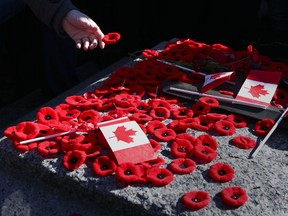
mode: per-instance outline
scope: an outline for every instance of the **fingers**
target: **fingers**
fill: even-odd
[[[81,49],[83,46],[83,50],[87,51],[88,50],[92,50],[96,48],[97,48],[98,44],[98,42],[97,38],[94,34],[90,34],[89,37],[85,37],[80,40],[79,38],[79,40],[75,40],[76,47],[77,49]]]

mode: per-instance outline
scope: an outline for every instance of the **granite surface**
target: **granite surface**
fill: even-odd
[[[67,193],[75,194],[88,202],[98,204],[104,209],[108,209],[111,215],[200,215],[211,215],[216,216],[230,215],[245,216],[249,215],[262,216],[288,216],[288,183],[287,179],[288,173],[288,140],[287,129],[279,127],[272,135],[254,159],[248,159],[252,151],[236,148],[231,142],[232,137],[240,135],[247,136],[259,141],[259,137],[256,137],[252,130],[255,120],[249,118],[247,127],[239,129],[231,136],[220,136],[214,133],[210,133],[218,142],[217,157],[213,162],[227,162],[235,169],[235,176],[232,181],[224,183],[215,183],[208,176],[207,172],[211,163],[207,164],[197,165],[196,169],[191,174],[183,175],[174,174],[174,181],[164,187],[157,187],[146,184],[142,185],[124,185],[117,181],[114,176],[102,177],[95,177],[88,165],[84,164],[75,171],[66,171],[60,158],[44,158],[34,151],[23,153],[16,152],[13,148],[12,142],[5,137],[0,138],[0,150],[1,166],[32,176],[45,183],[64,188]],[[113,68],[108,68],[103,73],[93,77],[46,104],[52,107],[64,101],[65,97],[90,91],[100,86],[106,75],[113,72]],[[229,208],[222,203],[219,193],[223,188],[231,186],[240,186],[245,189],[249,198],[246,204],[238,208]],[[198,211],[189,211],[182,205],[181,197],[186,191],[203,190],[209,193],[211,200],[208,206]],[[169,149],[167,143],[163,142],[157,154],[165,159],[165,165],[169,164],[172,160],[168,153]],[[34,120],[37,109],[17,120],[15,124],[25,120]],[[204,132],[188,129],[187,133],[197,137]]]

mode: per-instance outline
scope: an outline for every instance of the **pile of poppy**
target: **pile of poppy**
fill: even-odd
[[[215,133],[220,136],[230,136],[235,134],[237,128],[243,128],[247,126],[247,122],[244,116],[232,113],[226,114],[218,110],[219,103],[216,99],[209,97],[202,97],[187,107],[177,98],[163,92],[161,82],[170,80],[192,83],[199,82],[199,77],[194,74],[188,74],[174,65],[158,61],[158,58],[193,64],[194,69],[198,68],[203,71],[203,61],[212,58],[231,70],[248,70],[252,65],[248,58],[237,62],[237,60],[247,56],[251,57],[251,51],[235,51],[221,44],[209,45],[186,39],[169,43],[163,51],[143,50],[143,60],[135,61],[133,65],[118,67],[100,87],[80,95],[67,96],[64,102],[54,107],[43,107],[38,110],[35,121],[25,121],[5,129],[4,135],[11,140],[15,149],[20,152],[36,151],[45,158],[57,157],[63,159],[63,166],[69,171],[77,170],[84,163],[93,170],[96,177],[113,176],[123,184],[150,184],[157,187],[165,186],[172,182],[177,175],[190,175],[195,169],[197,165],[211,163],[209,170],[209,177],[216,182],[228,182],[234,178],[234,170],[232,166],[226,163],[214,162],[218,155],[218,145],[216,139],[211,136],[211,132]],[[156,159],[138,164],[128,163],[118,164],[107,142],[97,126],[101,122],[118,118],[126,116],[137,122],[147,135],[154,150],[158,157]],[[189,191],[182,196],[182,203],[187,209],[196,210],[203,208],[210,203],[210,195],[205,191]],[[238,186],[224,188],[220,193],[224,204],[229,206],[238,207],[246,203],[248,198],[245,190]],[[253,129],[255,135],[265,136],[274,124],[274,120],[267,118],[256,122]],[[256,146],[255,140],[245,136],[233,136],[232,143],[237,147],[243,149],[250,149]],[[263,67],[283,70],[283,76],[287,77],[287,66],[270,61],[265,57],[261,57],[261,63],[265,62]],[[287,104],[288,98],[286,91],[278,89],[272,103],[281,106]],[[168,164],[160,152],[162,145],[169,146],[172,162]],[[63,134],[52,138],[21,144],[21,141],[43,137],[50,137],[54,134]],[[186,133],[187,128],[204,132],[199,138]],[[237,63],[227,64],[232,61]]]

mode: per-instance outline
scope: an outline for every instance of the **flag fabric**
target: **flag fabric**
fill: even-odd
[[[265,106],[269,106],[274,95],[278,85],[281,78],[282,72],[280,71],[269,71],[255,70],[251,70],[239,91],[235,99],[252,103],[260,104]]]
[[[121,164],[126,162],[130,162],[135,164],[155,159],[158,158],[149,140],[146,135],[136,121],[121,121],[118,123],[114,121],[110,124],[105,123],[103,126],[99,125],[99,128],[103,134],[113,152],[118,164]]]
[[[232,72],[223,72],[212,74],[205,75],[205,79],[203,85],[201,89],[201,93],[203,93],[220,85],[225,82],[229,80],[231,76],[234,72],[235,71],[230,71]]]

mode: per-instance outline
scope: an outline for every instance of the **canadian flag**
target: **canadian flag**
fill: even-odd
[[[251,70],[239,91],[235,99],[245,101],[247,102],[260,104],[265,106],[269,106],[275,92],[279,83],[282,73],[281,71],[267,71],[255,70]]]
[[[226,81],[228,81],[233,73],[235,72],[233,71],[229,72],[223,72],[212,74],[205,75],[205,79],[203,85],[201,89],[201,93],[203,93],[218,86]]]
[[[130,162],[135,164],[155,159],[158,158],[149,140],[146,135],[136,121],[127,121],[123,120],[118,121],[112,120],[111,123],[109,121],[98,125],[100,129],[108,143],[110,147],[113,152],[118,164],[121,164],[126,162]]]

